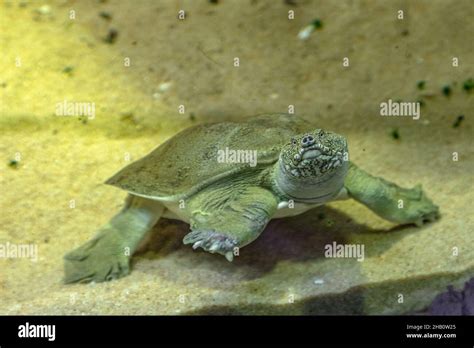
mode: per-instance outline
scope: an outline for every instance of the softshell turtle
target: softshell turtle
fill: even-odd
[[[162,217],[180,219],[190,224],[191,231],[183,239],[184,244],[192,244],[194,249],[201,248],[209,252],[221,254],[231,261],[238,250],[256,239],[271,219],[300,214],[312,208],[330,201],[352,198],[366,206],[383,218],[396,223],[421,225],[438,217],[438,207],[431,202],[418,185],[411,189],[402,188],[381,178],[372,176],[349,161],[347,142],[343,136],[311,126],[308,122],[293,115],[281,114],[271,114],[252,117],[241,123],[228,122],[198,125],[184,130],[167,141],[143,158],[125,167],[105,182],[128,191],[128,196],[124,208],[98,231],[94,238],[65,256],[65,282],[103,281],[118,278],[129,273],[129,259],[146,233]]]

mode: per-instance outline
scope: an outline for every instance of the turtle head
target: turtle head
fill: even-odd
[[[345,156],[347,157],[347,142],[344,137],[335,133],[318,129],[313,132],[294,137],[284,148],[281,154],[282,164],[287,174],[297,179],[312,178],[317,178],[337,171],[343,164]]]
[[[279,184],[285,192],[289,193],[293,192],[299,196],[312,196],[324,193],[328,193],[332,189],[331,185],[337,186],[337,190],[341,189],[348,166],[348,157],[347,142],[345,137],[332,132],[316,129],[315,131],[299,135],[292,138],[282,149],[278,166],[279,178]],[[312,189],[317,192],[311,192]]]

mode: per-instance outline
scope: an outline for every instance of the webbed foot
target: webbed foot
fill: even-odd
[[[398,189],[397,196],[399,204],[399,211],[394,214],[397,222],[406,223],[413,223],[420,227],[425,223],[434,221],[439,218],[439,209],[426,195],[422,190],[421,185],[417,185],[411,189]]]
[[[65,268],[65,274],[64,283],[75,283],[77,282],[84,283],[93,281],[98,282],[108,281],[122,277],[129,273],[129,257],[125,255],[125,248],[121,247],[114,238],[110,238],[110,235],[99,235],[78,248],[70,252],[64,256]]]

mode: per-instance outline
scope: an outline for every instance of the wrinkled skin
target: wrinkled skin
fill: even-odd
[[[347,152],[347,142],[344,137],[337,134],[318,129],[313,132],[300,135],[295,137],[282,149],[281,158],[287,173],[295,178],[308,178],[310,177],[317,178],[325,174],[330,174],[335,172],[342,164],[344,160],[348,161]]]

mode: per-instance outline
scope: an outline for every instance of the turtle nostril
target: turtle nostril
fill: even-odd
[[[301,143],[304,146],[302,147],[307,147],[313,144],[314,144],[314,139],[311,135],[307,135],[302,138]]]

